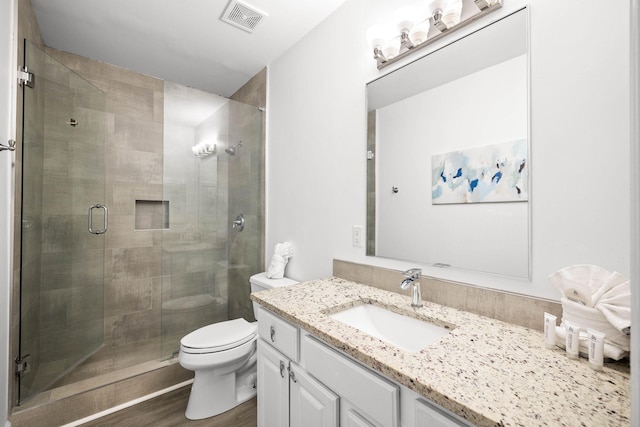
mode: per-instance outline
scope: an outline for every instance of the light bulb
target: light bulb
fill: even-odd
[[[427,39],[430,27],[430,20],[426,19],[425,21],[419,23],[413,27],[409,35],[412,42],[416,45],[420,44],[426,41]]]
[[[376,24],[368,28],[366,32],[366,36],[367,40],[372,48],[380,47],[387,41],[384,39],[385,35],[385,31],[384,26],[380,24]]]
[[[451,28],[459,23],[461,18],[462,6],[462,0],[454,0],[443,10],[442,21],[447,27],[447,28]]]
[[[429,17],[432,17],[435,12],[439,10],[443,12],[447,9],[451,2],[450,0],[432,0],[431,2],[430,0],[428,7],[428,11]]]
[[[406,5],[396,10],[393,15],[393,21],[396,22],[396,27],[399,33],[405,32],[409,32],[412,28],[416,20],[421,18],[417,11],[416,4],[412,4]]]
[[[390,40],[382,46],[382,51],[384,55],[387,60],[391,59],[397,56],[400,50],[400,36],[396,36]]]

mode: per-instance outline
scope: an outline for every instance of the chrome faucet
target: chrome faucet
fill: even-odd
[[[420,285],[420,279],[422,272],[420,268],[415,268],[402,272],[403,276],[406,277],[400,284],[401,289],[407,289],[411,285],[413,285],[412,290],[412,300],[411,307],[421,307],[422,305]]]

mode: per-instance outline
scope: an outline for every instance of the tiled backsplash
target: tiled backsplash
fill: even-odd
[[[421,283],[422,299],[429,301],[522,326],[541,331],[543,326],[543,315],[544,311],[556,315],[559,319],[562,314],[561,304],[556,301],[474,286],[466,284],[442,280],[422,275]],[[333,274],[338,277],[398,293],[407,293],[399,288],[399,284],[403,280],[402,271],[388,269],[374,266],[338,260],[333,261]]]

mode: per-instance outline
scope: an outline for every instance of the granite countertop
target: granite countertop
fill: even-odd
[[[409,297],[337,278],[328,278],[251,294],[252,299],[291,323],[304,329],[370,367],[479,426],[605,426],[631,425],[630,374],[605,367],[603,372],[592,371],[586,359],[570,360],[560,348],[545,349],[541,332],[425,301],[423,308],[411,308]],[[405,351],[330,318],[328,314],[365,302],[370,302],[395,311],[411,312],[413,316],[441,324],[454,326],[450,333],[422,350],[414,353]]]

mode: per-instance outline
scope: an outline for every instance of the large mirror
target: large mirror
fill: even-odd
[[[433,265],[527,278],[530,274],[529,113],[528,18],[526,8],[500,19],[368,84],[367,89],[368,119],[368,200],[367,255],[399,259]]]

